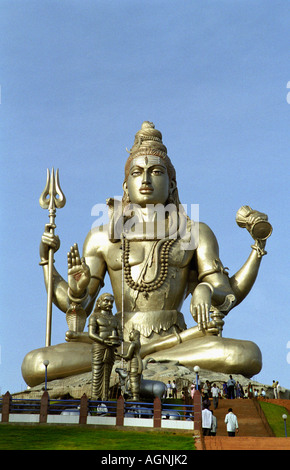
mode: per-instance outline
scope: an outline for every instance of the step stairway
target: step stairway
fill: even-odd
[[[243,437],[237,436],[233,437],[217,436],[210,437],[204,437],[205,443],[205,450],[255,450],[253,451],[262,450],[290,450],[290,438],[262,437],[249,437],[251,436]]]
[[[214,410],[212,403],[210,408],[213,412],[217,419],[218,426],[216,436],[207,436],[203,438],[203,445],[206,450],[267,450],[290,449],[290,438],[278,438],[274,437],[272,432],[264,417],[263,413],[260,408],[259,403],[253,399],[219,399],[218,408]],[[239,430],[235,437],[228,437],[226,426],[224,420],[229,408],[231,407],[238,420]]]
[[[217,436],[228,436],[224,420],[229,408],[233,408],[233,413],[237,416],[239,427],[239,436],[245,436],[268,437],[270,436],[269,430],[267,429],[258,412],[253,399],[220,399],[219,401],[218,408],[214,411],[212,403],[210,408],[213,412],[217,419],[218,425],[217,432]]]

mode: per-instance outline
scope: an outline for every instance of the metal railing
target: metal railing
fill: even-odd
[[[41,400],[37,399],[21,399],[13,398],[10,403],[10,407],[9,412],[12,414],[18,414],[22,413],[31,414],[39,414],[40,412],[40,408]],[[2,405],[1,408],[2,410]]]
[[[127,418],[153,418],[154,414],[154,408],[153,403],[135,402],[124,402],[124,417]]]
[[[88,414],[92,416],[116,416],[117,410],[116,401],[110,401],[92,400],[88,400]]]
[[[188,404],[182,403],[178,404],[166,403],[162,403],[158,398],[158,403],[154,402],[135,402],[125,401],[122,396],[117,400],[112,401],[90,400],[85,395],[80,399],[50,399],[47,393],[43,395],[41,399],[31,399],[15,398],[8,393],[0,399],[0,412],[2,415],[2,422],[9,422],[9,415],[32,414],[40,416],[39,422],[46,422],[47,418],[42,416],[56,415],[79,416],[80,418],[79,423],[86,422],[87,417],[115,417],[116,419],[121,416],[121,423],[123,423],[125,418],[132,418],[153,419],[155,427],[156,420],[159,420],[159,427],[162,420],[189,421],[200,420],[201,409],[199,405],[200,401],[198,399],[195,404]]]
[[[79,399],[54,399],[49,401],[47,413],[52,415],[59,414],[77,414],[79,413],[80,401]]]
[[[164,419],[181,420],[179,419],[185,420],[189,420],[193,421],[194,419],[194,409],[193,405],[177,404],[168,404],[164,403],[163,405],[162,403],[162,418]]]

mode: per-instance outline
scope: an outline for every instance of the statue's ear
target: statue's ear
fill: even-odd
[[[124,204],[129,204],[130,202],[128,187],[127,183],[128,182],[124,181],[123,186],[124,196],[123,194],[123,199],[122,199]]]
[[[169,191],[171,195],[175,189],[176,189],[177,185],[175,180],[171,180],[170,182],[170,186]]]

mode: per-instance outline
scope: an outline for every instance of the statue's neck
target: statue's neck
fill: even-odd
[[[186,228],[187,222],[186,214],[180,213],[175,210],[166,210],[166,206],[161,205],[149,205],[143,208],[139,206],[133,207],[128,206],[128,212],[120,203],[111,205],[112,211],[110,216],[109,231],[109,237],[112,242],[117,242],[124,237],[132,239],[145,240],[151,239],[160,240],[166,238],[180,238],[180,222],[182,221],[181,225]]]
[[[138,219],[128,219],[124,224],[124,236],[129,239],[141,239],[146,240],[153,239],[158,240],[166,238],[169,236],[169,227],[170,225],[168,217],[160,218],[157,214],[153,214],[145,210],[139,215]]]
[[[151,208],[146,207],[144,208],[140,208],[140,215],[142,218],[143,222],[147,223],[157,223],[158,219],[160,219],[160,215],[158,218],[158,213],[154,210],[149,209]],[[165,218],[163,216],[164,223],[168,223],[168,215],[166,215]]]

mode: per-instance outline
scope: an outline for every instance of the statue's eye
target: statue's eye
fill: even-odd
[[[133,177],[140,176],[141,174],[141,170],[135,169],[137,170],[132,171],[131,174]]]
[[[163,175],[165,172],[160,168],[153,168],[151,172],[152,175],[157,176]]]

